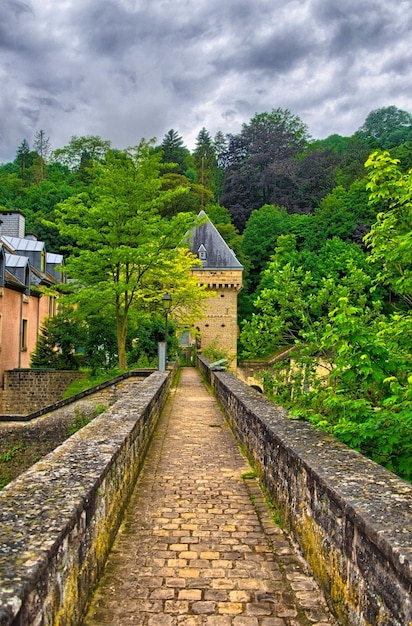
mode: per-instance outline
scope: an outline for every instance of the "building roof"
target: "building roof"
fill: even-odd
[[[6,263],[6,268],[25,268],[28,264],[29,266],[29,259],[26,257],[19,255],[6,253],[5,257]]]
[[[13,217],[17,215],[22,218],[19,222],[9,220],[8,227],[9,234],[5,234],[3,226],[4,222],[0,217],[0,247],[4,256],[4,261],[0,266],[0,281],[4,283],[6,276],[3,270],[8,270],[7,277],[12,275],[20,281],[27,282],[27,288],[30,289],[30,284],[35,287],[42,285],[53,285],[65,281],[65,277],[62,273],[61,268],[64,264],[64,258],[61,254],[46,253],[45,242],[37,240],[36,235],[28,234],[24,237],[19,236],[20,230],[24,230],[24,215],[15,210],[8,212],[0,212],[1,216]],[[15,280],[11,281],[15,285]]]
[[[46,263],[49,264],[59,264],[63,263],[64,259],[63,255],[54,253],[51,253],[47,252],[46,255]]]
[[[25,288],[26,293],[29,293],[30,289],[30,278],[32,271],[32,269],[29,258],[15,254],[10,254],[6,252],[5,257],[5,279],[7,284]]]
[[[199,257],[202,262],[203,269],[233,269],[242,270],[243,266],[239,262],[234,254],[204,211],[200,211],[198,217],[203,220],[201,224],[195,227],[189,237],[189,241],[191,252]]]
[[[13,250],[20,252],[30,252],[39,251],[43,250],[44,246],[44,242],[31,239],[22,238],[7,236],[2,236],[3,241],[9,245]]]

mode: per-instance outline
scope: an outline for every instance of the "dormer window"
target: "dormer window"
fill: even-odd
[[[198,250],[198,256],[201,261],[205,261],[207,258],[207,253],[206,249],[203,244],[201,244]]]

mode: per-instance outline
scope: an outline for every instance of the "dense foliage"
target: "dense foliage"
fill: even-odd
[[[190,300],[201,303],[185,279],[190,261],[175,250],[179,239],[200,210],[204,208],[244,266],[244,288],[239,297],[240,357],[267,360],[277,355],[264,377],[265,389],[290,409],[295,417],[307,419],[406,478],[412,479],[412,377],[410,368],[412,345],[412,217],[412,115],[393,106],[372,111],[351,138],[334,135],[318,141],[309,137],[305,123],[287,109],[256,114],[237,134],[211,133],[201,128],[192,153],[176,130],[170,129],[159,144],[143,142],[135,150],[115,151],[109,142],[97,136],[73,137],[67,146],[52,151],[45,131],[37,132],[32,150],[24,139],[13,162],[0,166],[0,208],[22,210],[28,228],[46,242],[49,252],[62,252],[68,260],[68,269],[78,286],[76,314],[71,313],[71,330],[64,315],[47,324],[32,361],[38,365],[79,362],[73,355],[80,352],[83,363],[95,370],[112,368],[120,356],[123,363],[151,363],[165,322],[158,303],[166,290],[173,292],[175,307],[172,318],[177,319]]]
[[[411,365],[412,343],[412,206],[411,202],[412,172],[404,173],[396,160],[387,153],[376,152],[367,160],[369,206],[383,208],[365,239],[368,248],[366,252],[356,244],[334,237],[313,251],[296,247],[296,235],[280,235],[277,240],[275,253],[262,273],[255,300],[255,312],[249,321],[244,323],[241,338],[246,356],[267,355],[284,346],[284,354],[264,377],[267,390],[292,410],[295,416],[308,418],[313,424],[330,432],[356,449],[408,479],[412,479],[412,378]]]

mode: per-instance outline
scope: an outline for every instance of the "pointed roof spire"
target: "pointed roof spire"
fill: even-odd
[[[198,256],[202,262],[203,268],[214,269],[235,269],[242,270],[243,266],[239,262],[234,253],[229,247],[208,217],[203,209],[198,215],[198,218],[204,220],[200,225],[194,228],[189,238],[190,248],[193,253]]]

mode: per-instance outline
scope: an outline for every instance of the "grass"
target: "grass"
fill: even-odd
[[[23,445],[20,443],[0,454],[0,463],[6,463],[10,461],[17,455],[19,451],[23,450]]]
[[[255,470],[251,470],[242,474],[241,477],[244,480],[253,479],[257,478],[258,475],[256,471]]]
[[[11,481],[55,447],[55,445],[52,446],[50,440],[37,438],[32,441],[28,441],[24,434],[20,433],[15,443],[0,455],[0,490]]]
[[[84,371],[85,378],[74,381],[66,390],[63,397],[68,398],[77,394],[85,390],[111,380],[112,379],[118,376],[122,373],[119,369],[115,369],[98,375],[92,376],[90,371]]]
[[[272,520],[279,528],[284,529],[284,523],[282,515],[281,510],[275,507],[271,500],[267,491],[263,484],[259,482],[259,487],[263,495],[264,499],[265,505],[270,512]],[[247,471],[240,475],[243,480],[250,480],[258,478],[258,472],[252,468],[250,471]],[[259,510],[256,507],[256,499],[253,494],[249,494],[251,502],[255,507],[256,512],[259,518],[260,516]]]
[[[261,487],[265,499],[265,503],[267,507],[271,513],[272,520],[279,528],[284,529],[284,523],[281,510],[275,507],[275,506],[271,500],[267,491],[263,485]]]
[[[68,424],[68,436],[71,436],[90,423],[95,417],[103,412],[108,408],[104,405],[97,405],[94,409],[93,413],[87,415],[81,411],[75,411],[75,414],[71,421]]]
[[[272,508],[273,510],[272,515],[272,519],[275,524],[280,528],[283,530],[284,528],[284,524],[282,515],[280,511],[281,510],[275,510],[273,506]]]

